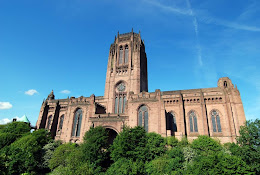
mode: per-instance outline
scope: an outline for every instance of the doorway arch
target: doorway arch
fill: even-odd
[[[108,133],[108,141],[109,145],[111,145],[118,134],[115,130],[110,128],[106,128],[106,130]]]

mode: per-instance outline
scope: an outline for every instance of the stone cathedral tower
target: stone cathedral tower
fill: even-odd
[[[155,132],[164,136],[174,136],[179,139],[186,137],[191,140],[196,138],[200,135],[207,135],[211,137],[219,139],[222,143],[229,142],[235,142],[235,138],[239,135],[239,128],[246,121],[240,94],[237,88],[228,77],[223,77],[218,80],[217,87],[186,90],[178,90],[162,91],[158,89],[153,92],[148,92],[147,58],[144,43],[141,38],[140,33],[134,33],[133,30],[129,33],[121,34],[118,33],[110,47],[108,59],[104,97],[92,95],[89,97],[72,97],[65,99],[56,99],[53,91],[48,95],[47,99],[43,101],[36,126],[42,128],[49,130],[53,138],[67,142],[82,142],[84,134],[90,127],[103,126],[108,130],[111,142],[125,125],[130,127],[139,126],[143,126],[147,132]]]
[[[130,92],[135,94],[139,93],[143,91],[148,92],[147,65],[147,59],[145,51],[145,45],[141,39],[140,32],[137,34],[132,31],[132,32],[124,34],[118,34],[110,48],[108,60],[106,79],[104,98],[107,100],[107,112],[112,113],[123,113],[125,109],[125,104]],[[118,105],[122,103],[122,105]]]

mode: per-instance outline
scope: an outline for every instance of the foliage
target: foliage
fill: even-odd
[[[15,141],[17,137],[15,134],[11,133],[0,133],[0,149],[2,149],[4,147],[9,145]]]
[[[108,133],[105,128],[104,128],[100,126],[93,128],[94,127],[89,128],[91,129],[85,133],[84,138],[84,142],[81,146],[85,156],[84,157],[85,161],[88,161],[92,163],[95,168],[101,167],[105,168],[107,165],[106,166],[106,161],[109,161],[109,154],[108,150],[109,146],[108,139]]]
[[[146,149],[147,137],[145,129],[142,127],[138,126],[134,128],[124,128],[122,132],[116,137],[111,147],[111,155],[110,155],[112,160],[115,161],[119,160],[121,158],[132,159],[133,161],[140,160],[145,160],[147,151]]]
[[[61,141],[54,141],[52,140],[42,148],[42,152],[43,158],[42,156],[43,161],[41,167],[44,169],[49,169],[49,162],[52,157],[53,154],[55,149],[59,146],[61,145]]]
[[[235,156],[230,155],[221,151],[219,152],[214,153],[216,154],[211,154],[207,156],[203,156],[201,155],[196,157],[194,162],[193,163],[188,165],[187,168],[184,172],[184,174],[192,174],[196,175],[207,174],[231,174],[229,175],[236,174],[253,174],[250,169],[250,168],[242,159]]]
[[[63,174],[74,175],[113,174],[196,174],[200,175],[207,174],[259,174],[260,158],[259,146],[260,120],[253,121],[248,121],[246,125],[240,128],[240,135],[237,139],[237,143],[228,143],[221,145],[218,141],[206,136],[200,136],[191,143],[185,137],[180,141],[173,137],[169,137],[166,139],[155,133],[146,133],[143,127],[126,128],[118,135],[110,147],[108,143],[108,134],[105,128],[100,127],[92,128],[85,134],[83,143],[79,145],[70,143],[60,144],[62,143],[50,139],[49,133],[45,130],[38,130],[32,133],[29,132],[28,126],[18,122],[14,122],[15,124],[2,125],[0,129],[0,175],[5,174],[41,174],[49,172],[48,166],[52,171],[50,174],[59,175]]]
[[[240,127],[240,135],[237,139],[237,142],[240,147],[237,150],[239,151],[235,153],[234,146],[232,152],[233,154],[241,156],[244,161],[249,165],[253,168],[252,169],[257,173],[255,174],[260,174],[260,120],[258,119],[254,120],[256,121],[247,121],[245,125]]]
[[[166,146],[165,140],[162,136],[156,133],[147,133],[147,139],[146,148],[147,152],[146,159],[147,160],[149,161],[154,159],[154,158],[159,156],[165,153],[166,149],[165,144]]]
[[[178,145],[179,141],[178,139],[173,136],[170,136],[166,138],[167,142],[167,145],[171,147],[176,147]]]
[[[60,166],[63,166],[63,168],[66,164],[66,159],[69,155],[69,154],[75,150],[76,144],[68,143],[64,144],[63,144],[56,148],[53,154],[51,159],[49,161],[49,168],[52,170]]]
[[[174,148],[167,152],[169,153],[163,156],[159,157],[158,157],[146,164],[146,170],[147,174],[151,175],[164,174],[182,174],[183,168],[184,157],[182,152],[180,148]]]
[[[191,147],[192,148],[200,155],[208,156],[207,155],[220,151],[221,149],[222,151],[222,147],[220,143],[212,138],[211,138],[207,136],[200,136],[192,142]]]
[[[117,174],[126,175],[141,175],[145,174],[144,167],[144,162],[140,160],[134,161],[133,161],[130,159],[125,158],[121,158],[116,161],[116,162],[112,164],[108,170],[106,172],[107,175],[113,175]]]
[[[179,147],[183,147],[181,148],[189,146],[190,143],[189,142],[187,138],[185,137],[184,137],[180,140],[182,141],[179,141],[177,145]]]
[[[13,122],[9,123],[5,125],[4,126],[0,131],[3,133],[12,133],[18,135],[16,136],[20,136],[22,135],[30,132],[31,128],[29,124],[28,123],[20,122]]]
[[[19,174],[27,172],[33,174],[41,171],[40,165],[42,160],[42,147],[49,142],[50,138],[46,130],[37,130],[32,133],[22,137],[10,145],[10,148],[8,152],[8,174]]]

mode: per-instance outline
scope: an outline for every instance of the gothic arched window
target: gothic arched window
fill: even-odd
[[[72,135],[73,136],[79,137],[80,135],[81,124],[82,118],[82,111],[81,109],[77,109],[74,116],[74,120],[73,124]]]
[[[227,88],[227,81],[224,81],[224,87]]]
[[[49,130],[51,126],[52,119],[52,115],[51,114],[48,118],[47,124],[47,128],[45,128]]]
[[[177,132],[177,127],[176,118],[174,113],[171,113],[173,119],[172,120],[172,130],[173,132]]]
[[[213,132],[222,132],[221,128],[220,119],[218,112],[215,110],[213,110],[211,114],[212,125],[213,127]]]
[[[138,111],[138,125],[144,127],[147,132],[148,132],[148,108],[145,106],[141,106]]]
[[[123,48],[124,47],[120,46],[119,51],[119,64],[122,64],[123,62]]]
[[[62,130],[64,118],[64,116],[63,114],[60,118],[59,125],[59,130]]]
[[[124,83],[122,82],[120,83],[116,86],[115,92],[116,90],[115,95],[115,113],[123,113],[125,112],[126,104],[126,93],[125,91],[126,87]]]
[[[194,111],[191,111],[189,115],[190,130],[190,132],[198,132],[197,121],[197,117]]]
[[[128,62],[129,52],[128,45],[126,45],[125,48],[125,54],[124,63],[127,64]]]

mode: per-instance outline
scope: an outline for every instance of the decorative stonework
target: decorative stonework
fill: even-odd
[[[134,127],[139,125],[144,127],[149,132],[155,132],[165,136],[174,136],[179,139],[186,137],[191,140],[197,138],[198,135],[207,135],[219,139],[222,143],[229,142],[236,142],[235,138],[239,135],[239,127],[245,123],[245,116],[243,106],[238,89],[232,84],[231,80],[227,77],[220,78],[217,83],[217,87],[199,89],[168,91],[162,91],[158,89],[153,92],[148,92],[147,65],[147,59],[145,51],[145,46],[140,34],[132,32],[124,34],[118,34],[114,41],[110,47],[108,61],[104,96],[97,97],[94,95],[87,97],[82,96],[77,98],[73,97],[65,99],[55,99],[53,90],[43,102],[40,111],[37,123],[37,128],[48,128],[54,138],[67,142],[74,142],[79,143],[83,141],[84,133],[91,127],[102,126],[118,132],[122,131],[124,126]],[[82,116],[75,119],[75,112],[80,109],[82,112]],[[212,111],[217,111],[212,118]],[[121,52],[120,63],[119,62],[120,50]],[[189,117],[193,110],[192,118]],[[63,121],[60,116],[64,116]],[[62,127],[59,126],[62,122]]]

